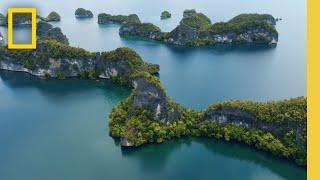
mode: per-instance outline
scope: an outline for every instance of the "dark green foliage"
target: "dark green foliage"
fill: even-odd
[[[249,112],[256,117],[259,121],[276,123],[276,124],[300,122],[306,121],[307,103],[306,98],[302,97],[297,97],[299,98],[294,98],[289,100],[275,101],[267,102],[265,103],[248,101],[241,101],[237,100],[227,101],[221,103],[217,103],[209,107],[208,110],[217,108],[221,107],[225,107],[238,108],[247,112]]]
[[[50,29],[43,34],[43,35],[39,37],[39,40],[54,40],[67,45],[69,44],[69,42],[68,38],[64,35],[59,27],[55,27],[55,28]]]
[[[136,52],[129,48],[125,47],[121,48],[117,48],[117,49],[113,51],[105,52],[101,53],[101,58],[110,60],[111,61],[118,61],[116,60],[126,61],[129,65],[132,70],[133,74],[140,72],[147,72],[151,74],[158,72],[158,66],[148,63],[144,62],[140,56]]]
[[[61,17],[60,16],[57,12],[54,11],[50,13],[45,19],[47,22],[56,21],[60,21]]]
[[[253,21],[266,22],[272,24],[276,23],[275,22],[275,20],[273,16],[269,14],[241,14],[233,18],[228,22],[231,23],[242,23],[248,21]]]
[[[171,17],[171,13],[167,11],[163,11],[161,14],[161,19],[166,19]]]
[[[213,39],[198,39],[196,40],[188,40],[186,43],[187,46],[201,46],[210,45],[214,45],[215,43]]]
[[[102,13],[98,15],[98,22],[99,24],[112,23],[126,24],[130,24],[141,23],[139,18],[136,14],[132,14],[127,16],[123,15],[112,15],[104,13]]]
[[[93,13],[89,10],[87,10],[83,8],[78,8],[77,10],[76,8],[75,15],[77,18],[91,18],[93,17]]]
[[[97,72],[95,68],[91,68],[89,69],[84,71],[79,74],[80,78],[91,79],[97,79],[99,74]]]
[[[143,38],[150,38],[151,33],[152,34],[156,37],[158,38],[162,36],[162,33],[160,28],[155,25],[151,23],[143,23],[139,24],[134,24],[122,25],[120,29],[120,32],[121,36],[135,36]],[[122,30],[127,28],[127,27],[135,29],[132,31],[124,31]]]
[[[46,32],[53,28],[54,27],[50,24],[44,21],[41,21],[37,22],[37,31],[36,33],[38,37],[39,37],[43,36]]]
[[[179,108],[183,115],[181,119],[173,121],[166,125],[154,119],[153,115],[149,111],[142,109],[133,115],[128,112],[132,102],[132,95],[129,98],[121,102],[113,108],[110,118],[109,126],[112,136],[117,137],[124,137],[130,142],[137,146],[147,143],[160,143],[166,140],[183,136],[203,136],[232,141],[238,141],[254,147],[261,150],[270,152],[274,155],[293,160],[298,164],[304,166],[306,165],[306,150],[304,145],[298,145],[295,140],[296,135],[294,131],[287,132],[283,137],[279,137],[269,132],[254,128],[248,129],[241,125],[227,124],[223,125],[217,121],[211,120],[201,121],[203,113],[190,110],[184,108],[180,105],[172,102],[175,106]],[[229,101],[212,105],[208,109],[230,106],[234,108],[240,108],[254,114],[260,121],[271,121],[276,124],[281,123],[290,123],[290,121],[306,121],[306,99],[301,97],[283,101],[262,103],[237,101]],[[306,140],[306,130],[302,135]]]
[[[211,20],[208,17],[201,13],[197,13],[197,14],[192,16],[186,17],[182,19],[181,24],[183,24],[196,29],[199,30],[204,30],[208,28],[211,24]]]

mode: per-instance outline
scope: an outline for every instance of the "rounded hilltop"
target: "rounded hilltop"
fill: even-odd
[[[60,21],[61,19],[60,15],[56,12],[54,11],[52,12],[46,17],[46,21],[48,22],[55,21]]]
[[[89,10],[87,10],[83,8],[80,8],[76,9],[75,13],[75,17],[78,18],[93,18],[93,13]]]
[[[162,18],[160,19],[166,19],[171,18],[171,13],[167,11],[164,11],[162,12],[160,17]]]

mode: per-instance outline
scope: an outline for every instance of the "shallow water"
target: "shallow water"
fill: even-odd
[[[135,50],[147,61],[160,64],[160,78],[169,95],[187,107],[202,109],[213,102],[229,99],[272,100],[306,95],[306,67],[305,2],[301,0],[297,1],[245,1],[227,0],[221,1],[203,0],[195,2],[190,0],[177,0],[168,2],[143,0],[131,1],[127,0],[109,1],[78,1],[74,0],[38,1],[5,0],[0,2],[0,12],[5,13],[5,8],[16,5],[37,6],[40,14],[46,15],[51,11],[57,11],[62,17],[62,21],[54,24],[60,27],[70,40],[71,45],[94,51],[102,51],[111,50],[121,46],[128,46]],[[289,163],[241,145],[218,142],[207,139],[192,139],[171,141],[158,145],[148,145],[133,151],[122,151],[108,135],[107,117],[114,105],[129,95],[130,91],[110,83],[71,79],[67,80],[44,80],[24,74],[0,71],[0,179],[154,179],[248,179],[306,179],[306,171]],[[240,13],[247,12],[269,13],[284,19],[276,25],[279,32],[279,42],[276,48],[239,47],[235,48],[181,48],[169,46],[156,42],[120,38],[118,34],[119,25],[97,25],[97,13],[104,12],[115,14],[137,13],[143,22],[154,22],[165,31],[169,31],[177,25],[182,16],[182,11],[187,8],[194,8],[208,15],[213,22],[225,21]],[[84,7],[93,11],[95,18],[84,20],[75,20],[73,11],[78,7]],[[162,10],[169,10],[173,16],[170,20],[161,20],[159,16]],[[6,35],[6,29],[0,26],[0,31]],[[29,37],[23,36],[17,40]]]

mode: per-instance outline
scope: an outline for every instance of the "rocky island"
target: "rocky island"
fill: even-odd
[[[196,111],[188,109],[175,102],[167,95],[158,78],[149,74],[143,73],[139,76],[136,76],[132,81],[133,90],[130,96],[114,107],[110,115],[109,127],[111,136],[121,139],[121,145],[125,147],[130,146],[136,147],[148,143],[160,143],[172,139],[183,137],[206,137],[244,143],[255,148],[272,153],[273,155],[288,159],[293,161],[299,165],[306,166],[306,136],[307,120],[306,116],[307,108],[307,103],[306,98],[302,97],[273,102],[229,101],[214,104],[203,111]]]
[[[48,40],[38,40],[37,49],[35,50],[8,50],[6,46],[0,48],[0,69],[25,72],[29,73],[36,76],[61,78],[74,77],[79,77],[97,79],[95,78],[109,79],[117,83],[127,86],[136,75],[142,72],[153,74],[157,73],[159,70],[159,66],[147,63],[142,60],[139,55],[129,48],[119,48],[113,51],[107,52],[100,52],[92,53],[80,48],[70,47],[69,45],[61,43],[53,39]]]
[[[53,11],[54,12],[50,12],[48,16],[45,18],[39,16],[39,20],[40,19],[47,22],[56,22],[61,20],[61,18],[59,14],[57,12]]]
[[[266,14],[241,14],[233,18],[227,22],[220,22],[212,24],[210,19],[202,13],[198,13],[194,10],[185,10],[183,14],[183,18],[178,26],[170,32],[162,32],[160,28],[150,23],[134,23],[122,25],[119,31],[120,36],[124,37],[128,36],[132,36],[155,40],[176,45],[184,45],[197,46],[221,44],[257,43],[264,44],[276,44],[278,40],[278,33],[275,27],[276,21],[273,16]],[[144,29],[146,25],[153,28]]]
[[[64,35],[59,27],[54,27],[50,24],[44,21],[41,21],[37,22],[37,34],[38,40],[54,40],[61,43],[66,44],[67,44],[68,46],[69,42],[68,38]]]
[[[9,50],[6,46],[0,47],[0,69],[26,72],[36,76],[61,78],[72,77],[109,79],[115,83],[127,86],[133,89],[129,97],[121,102],[113,108],[109,118],[110,135],[115,138],[120,138],[122,146],[140,146],[147,143],[160,143],[164,141],[181,137],[196,137],[200,136],[244,143],[255,148],[272,153],[273,155],[288,159],[302,166],[306,166],[307,102],[305,96],[286,100],[267,102],[237,101],[239,100],[227,101],[213,104],[203,111],[197,111],[186,108],[171,99],[162,86],[159,78],[155,76],[159,71],[159,66],[145,62],[136,52],[128,48],[119,48],[113,51],[105,52],[89,52],[81,48],[72,47],[60,39],[61,29],[57,30],[50,24],[46,22],[38,22],[37,27],[38,44],[36,50]],[[156,30],[153,26],[144,24],[148,28]],[[232,20],[237,22],[237,17]],[[244,17],[239,16],[238,20]]]
[[[137,14],[131,14],[127,16],[123,15],[112,15],[104,13],[102,13],[98,15],[98,24],[106,24],[110,23],[119,24],[140,24],[141,22]]]
[[[76,9],[75,13],[75,17],[78,18],[93,18],[93,13],[89,10],[87,10],[83,8],[80,8]]]
[[[166,19],[171,18],[171,13],[167,11],[163,11],[161,14],[160,18],[162,19]]]

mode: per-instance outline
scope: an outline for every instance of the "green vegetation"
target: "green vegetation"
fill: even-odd
[[[48,68],[49,64],[49,58],[53,58],[57,59],[62,58],[76,59],[89,58],[93,56],[92,53],[88,52],[83,49],[79,48],[71,47],[65,44],[60,43],[54,40],[45,40],[36,42],[38,46],[36,50],[12,50],[7,48],[7,46],[0,48],[0,59],[4,59],[9,58],[17,64],[22,66],[28,69],[33,70],[38,66],[44,68]]]
[[[182,19],[181,24],[183,24],[196,29],[197,30],[204,30],[208,28],[211,24],[211,20],[208,17],[201,13],[198,13],[192,16],[186,17]]]
[[[131,85],[131,81],[138,75],[141,73],[154,74],[158,72],[159,70],[159,66],[145,62],[142,59],[136,52],[129,48],[124,47],[122,48],[118,48],[115,50],[107,52],[102,52],[101,55],[101,59],[104,59],[108,61],[106,62],[116,62],[114,63],[121,61],[121,62],[125,61],[128,66],[126,70],[129,72],[123,74],[119,76],[111,77],[113,78],[112,80],[120,84],[125,85]]]
[[[112,15],[104,13],[102,13],[98,15],[98,23],[101,24],[110,23],[129,24],[141,23],[139,18],[136,14],[132,14],[127,16],[123,15]]]
[[[45,19],[45,21],[49,22],[54,21],[60,21],[61,17],[60,16],[57,12],[54,11],[50,13]]]
[[[150,36],[150,34],[161,34],[161,29],[155,25],[151,23],[140,23],[142,24],[124,25],[120,28],[121,35],[124,36],[136,36],[140,37],[149,38]],[[128,31],[122,32],[122,29],[124,29],[128,26],[130,26],[134,28],[134,31]]]
[[[254,128],[249,129],[242,125],[229,124],[221,124],[217,121],[204,119],[204,113],[217,108],[226,107],[238,108],[252,114],[260,121],[270,123],[281,126],[285,123],[294,124],[298,122],[303,122],[306,128],[306,98],[301,97],[288,100],[273,102],[262,103],[246,101],[229,101],[215,104],[211,106],[204,112],[197,112],[192,110],[187,109],[176,103],[171,100],[170,101],[182,114],[181,118],[173,121],[166,125],[154,119],[154,114],[146,109],[141,109],[133,113],[129,110],[132,105],[134,89],[132,95],[114,107],[109,118],[109,125],[112,137],[121,137],[126,139],[135,146],[139,146],[146,143],[160,143],[167,140],[184,136],[197,137],[201,136],[240,142],[264,151],[268,151],[277,156],[295,161],[299,165],[306,166],[306,129],[302,132],[298,132],[293,128],[285,133],[281,136],[260,129]],[[161,86],[156,77],[148,77],[148,79],[158,86]],[[303,136],[303,142],[297,142],[296,138],[297,134]]]
[[[69,41],[67,37],[65,36],[67,35],[64,35],[59,27],[55,27],[55,28],[50,29],[44,33],[45,34],[39,36],[39,40],[54,40],[64,44],[69,45]]]
[[[77,18],[91,18],[93,17],[93,13],[89,10],[87,10],[83,8],[78,8],[77,10],[76,8],[75,15]]]
[[[231,23],[242,23],[248,21],[253,21],[266,22],[271,24],[275,24],[275,20],[273,16],[269,14],[241,14],[233,18],[228,22]]]
[[[164,11],[162,12],[160,17],[162,18],[160,19],[164,19],[171,18],[171,13],[167,11]]]
[[[198,39],[196,40],[187,40],[186,42],[186,46],[200,46],[213,45],[215,44],[214,40],[210,39]]]
[[[273,101],[265,103],[254,102],[248,101],[241,101],[237,100],[227,101],[221,103],[217,103],[209,107],[208,110],[215,109],[222,107],[238,108],[244,111],[248,112],[256,117],[260,121],[270,123],[268,122],[279,124],[302,122],[306,122],[306,111],[307,103],[306,98],[302,97],[292,99],[280,101]]]

